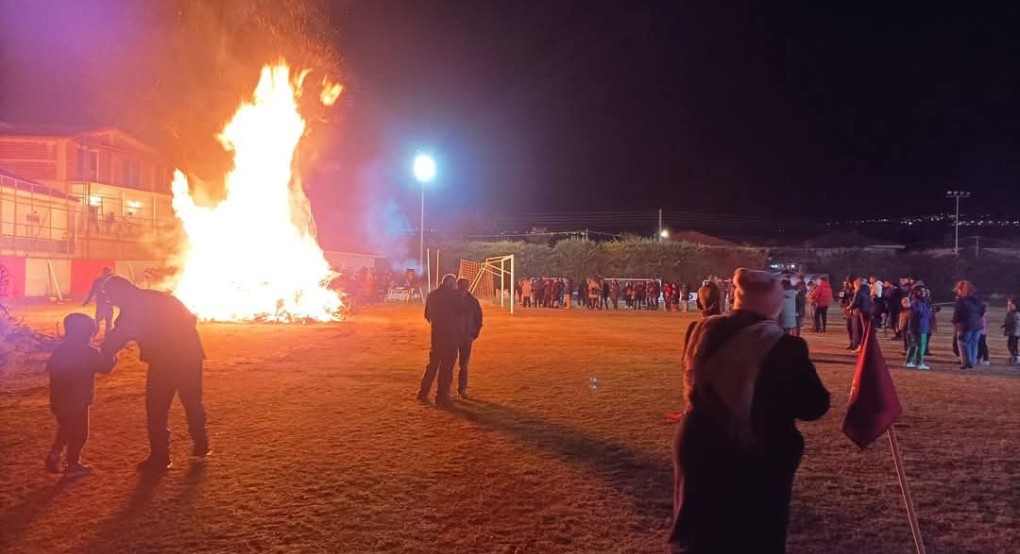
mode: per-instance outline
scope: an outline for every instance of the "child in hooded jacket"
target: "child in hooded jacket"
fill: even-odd
[[[109,373],[117,361],[115,357],[104,355],[89,343],[96,331],[96,325],[92,317],[79,313],[73,313],[64,318],[65,335],[62,343],[52,354],[47,363],[47,369],[50,379],[50,406],[58,425],[56,437],[45,462],[46,470],[55,473],[61,472],[61,458],[66,448],[66,466],[63,472],[67,478],[90,474],[91,468],[81,462],[81,452],[88,438],[90,405],[94,402],[94,379],[96,373]]]

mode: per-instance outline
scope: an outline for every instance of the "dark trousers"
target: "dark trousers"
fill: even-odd
[[[468,389],[468,372],[473,340],[469,338],[464,340],[459,347],[458,357],[459,361],[458,380],[458,392],[463,393]]]
[[[978,341],[977,350],[977,359],[980,363],[980,361],[989,361],[990,355],[987,343],[987,335],[982,333],[979,337]]]
[[[1007,339],[1007,347],[1009,352],[1012,357],[1020,356],[1020,337],[1016,336],[1008,336]]]
[[[97,303],[95,313],[96,331],[99,331],[102,322],[105,322],[105,328],[104,333],[109,333],[113,325],[113,307],[109,305],[103,305]]]
[[[814,331],[819,332],[825,332],[827,327],[827,318],[828,306],[814,306]]]
[[[175,395],[179,395],[186,414],[189,434],[196,448],[200,449],[208,447],[208,438],[206,428],[206,416],[203,400],[202,371],[202,361],[169,365],[150,364],[146,382],[146,405],[147,425],[151,456],[155,460],[169,460],[170,431],[168,427],[168,413]]]
[[[56,414],[58,426],[56,437],[51,450],[58,454],[67,448],[67,464],[79,463],[81,453],[87,440],[89,428],[89,407],[85,406],[82,410],[68,413]]]
[[[864,330],[870,319],[869,315],[862,312],[855,311],[850,317],[852,321],[852,332],[851,345],[855,348],[860,347],[864,337]]]
[[[445,342],[433,341],[430,350],[428,364],[425,369],[418,394],[423,398],[428,396],[438,374],[438,387],[436,395],[437,400],[449,398],[452,384],[453,371],[459,352],[458,344],[454,342]]]

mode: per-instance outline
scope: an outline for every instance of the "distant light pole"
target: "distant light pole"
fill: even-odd
[[[436,164],[434,159],[426,154],[420,153],[415,156],[413,161],[412,168],[413,173],[421,188],[420,240],[420,267],[423,272],[425,271],[424,242],[425,189],[427,184],[431,182],[435,177],[436,173]]]
[[[959,251],[959,231],[960,209],[960,198],[969,198],[971,195],[970,191],[963,191],[951,190],[946,192],[946,198],[955,198],[955,204],[956,208],[954,222],[955,231],[954,250],[954,255],[958,255]]]

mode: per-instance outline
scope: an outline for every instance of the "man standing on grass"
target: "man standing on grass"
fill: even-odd
[[[438,372],[438,389],[436,395],[436,405],[440,407],[450,406],[450,395],[454,366],[456,362],[461,341],[462,329],[461,317],[464,310],[464,300],[456,289],[456,276],[448,274],[443,277],[441,286],[427,294],[424,317],[431,325],[431,340],[428,364],[423,375],[417,398],[421,403],[430,404],[428,397]]]
[[[111,357],[131,341],[137,342],[140,352],[140,359],[148,364],[145,405],[151,455],[137,466],[143,471],[162,471],[173,467],[169,451],[170,435],[168,424],[168,414],[174,395],[179,395],[187,416],[188,430],[193,442],[193,458],[203,459],[210,453],[202,388],[204,351],[196,326],[196,317],[176,298],[168,293],[140,289],[123,277],[112,276],[105,283],[104,290],[111,303],[121,309],[112,332],[108,333],[102,345],[102,352]]]
[[[483,324],[483,316],[479,301],[472,294],[469,289],[471,282],[467,279],[462,278],[457,280],[457,288],[463,299],[464,309],[461,318],[462,323],[460,344],[458,349],[459,361],[458,384],[458,396],[467,400],[468,376],[468,369],[473,341],[478,338]]]
[[[98,333],[101,323],[105,322],[104,335],[109,334],[113,326],[113,307],[110,303],[103,289],[107,281],[113,274],[113,270],[109,267],[104,267],[99,277],[95,279],[91,288],[82,306],[87,306],[94,298],[96,303],[95,314],[96,332]]]

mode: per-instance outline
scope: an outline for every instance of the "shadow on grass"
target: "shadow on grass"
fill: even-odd
[[[599,477],[631,497],[636,516],[655,520],[665,526],[672,514],[672,462],[668,457],[658,458],[634,451],[625,445],[593,436],[568,426],[542,419],[509,407],[478,400],[455,404],[449,412],[468,421],[523,442],[530,443],[571,463],[588,467]]]
[[[180,493],[169,501],[174,507],[169,518],[165,512],[161,512],[159,519],[155,518],[155,506],[157,489],[164,480],[171,477],[173,473],[140,473],[135,488],[117,512],[102,522],[87,551],[111,551],[116,540],[125,534],[125,530],[142,528],[144,532],[154,532],[165,535],[165,528],[186,517],[205,475],[205,463],[190,465],[180,482]],[[147,527],[138,524],[144,522],[146,517],[154,523]]]
[[[72,487],[79,480],[62,478],[51,486],[39,488],[20,503],[4,511],[0,516],[0,547],[6,548],[13,548],[13,544],[18,540],[37,518],[41,516],[57,497],[66,490]]]

